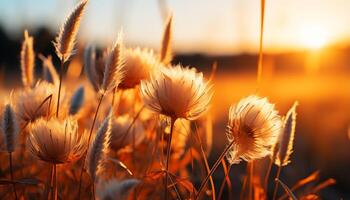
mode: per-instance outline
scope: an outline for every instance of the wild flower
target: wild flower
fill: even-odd
[[[33,155],[37,157],[41,160],[54,164],[69,163],[78,160],[82,156],[86,149],[86,134],[78,134],[78,126],[77,121],[72,118],[68,118],[64,120],[60,120],[55,118],[52,118],[48,120],[41,118],[34,123],[30,125],[30,133],[28,139],[28,144],[29,148]]]
[[[274,107],[274,104],[269,103],[268,99],[252,95],[241,100],[235,105],[230,107],[229,114],[229,119],[227,127],[227,136],[229,143],[233,142],[233,145],[227,154],[228,161],[232,164],[238,163],[242,160],[246,161],[250,161],[262,158],[272,153],[272,147],[275,143],[281,128],[281,119]]]
[[[208,83],[204,81],[203,74],[198,72],[193,68],[184,68],[179,65],[171,68],[162,68],[160,72],[155,75],[149,80],[141,81],[141,95],[144,102],[147,107],[154,112],[168,116],[175,119],[180,118],[191,120],[196,119],[209,109],[209,104],[212,96],[211,87]]]

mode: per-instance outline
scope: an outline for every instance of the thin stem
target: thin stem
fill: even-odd
[[[202,182],[195,199],[198,199],[199,196],[204,187],[207,183],[209,179],[210,175],[211,177],[212,175],[220,164],[221,162],[221,161],[233,145],[234,143],[234,141],[232,141],[224,150],[221,154],[217,160],[214,164],[211,170],[206,177],[203,182]]]
[[[51,168],[50,166],[50,176],[47,177],[47,182],[45,187],[45,191],[44,193],[46,197],[46,199],[51,199],[49,198],[50,196],[50,191],[52,196],[52,187],[53,189],[52,185],[54,173],[53,164]]]
[[[244,198],[246,195],[246,189],[248,180],[249,164],[247,164],[246,169],[246,175],[244,179],[240,195],[240,200],[244,199]]]
[[[279,184],[276,182],[275,181],[275,186],[273,196],[273,200],[275,200],[277,195],[278,187]],[[278,169],[276,176],[275,180],[276,179],[280,179],[279,178],[281,172],[282,166],[279,166]]]
[[[270,159],[270,160],[267,172],[265,176],[264,183],[264,188],[266,195],[268,192],[268,181],[271,171],[273,163],[273,159]]]
[[[58,117],[60,103],[61,89],[63,76],[64,66],[64,58],[62,57],[61,61],[61,65],[59,77],[59,86],[58,91],[57,106],[56,113],[56,117]]]
[[[264,23],[265,5],[265,0],[261,0],[261,9],[260,26],[260,31],[259,48],[259,52],[258,67],[257,82],[257,86],[258,88],[261,82],[262,73],[263,63],[263,41]]]
[[[222,197],[223,191],[227,181],[227,185],[229,192],[229,199],[230,199],[234,198],[232,196],[232,192],[231,190],[232,186],[231,181],[229,177],[229,175],[232,165],[229,165],[228,169],[227,167],[224,159],[222,159],[222,162],[221,160],[224,169],[225,175],[225,177],[222,182],[220,187],[219,194],[217,199],[220,200]]]
[[[201,154],[203,158],[205,166],[206,172],[207,173],[211,172],[210,171],[210,168],[208,162],[206,158],[205,151],[204,153],[202,142],[198,132],[196,128],[196,134],[199,144],[201,152]],[[216,196],[214,195],[216,195],[214,182],[212,176],[210,176],[209,179],[211,185],[212,191],[212,199],[215,200],[216,200]],[[196,127],[197,129],[197,126],[195,123]]]
[[[95,198],[95,184],[93,181],[92,186],[92,192],[93,200],[95,200],[96,196]]]
[[[254,170],[254,162],[253,159],[250,163],[249,170],[249,191],[248,195],[249,193],[248,199],[252,199],[253,187]]]
[[[10,171],[11,181],[13,184],[13,189],[15,197],[16,200],[18,199],[17,195],[16,188],[14,180],[13,171],[12,156],[12,152],[9,152],[9,157]]]
[[[85,152],[82,160],[84,161],[85,160],[86,155],[88,148],[89,150],[90,142],[91,138],[93,130],[94,130],[94,125],[95,125],[98,114],[102,101],[104,97],[105,93],[102,93],[98,101],[98,106],[97,106],[93,120],[93,121],[89,134],[87,146],[87,149]],[[81,166],[81,169],[79,181],[78,198],[79,200],[80,198],[82,182],[82,178],[84,169],[84,162],[83,163]]]
[[[167,145],[167,154],[166,161],[165,182],[165,186],[164,184],[165,189],[164,194],[165,200],[167,200],[168,195],[167,191],[168,183],[168,175],[170,156],[171,149],[171,145],[173,133],[174,124],[176,120],[176,119],[172,117],[170,120],[170,134],[168,138]]]
[[[56,200],[57,200],[58,193],[57,186],[57,173],[56,164],[53,164],[54,177],[53,180],[53,199]]]

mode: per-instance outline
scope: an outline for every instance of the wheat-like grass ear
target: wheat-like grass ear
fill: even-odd
[[[284,117],[284,122],[282,131],[280,137],[279,135],[278,144],[279,146],[275,161],[275,164],[279,166],[284,166],[288,164],[290,162],[289,159],[293,151],[293,145],[295,133],[296,119],[296,108],[299,102],[295,102],[286,115],[285,119]]]
[[[54,42],[54,44],[56,51],[57,56],[64,62],[68,60],[74,52],[74,47],[76,39],[82,16],[83,13],[88,0],[84,0],[79,3],[66,19],[65,23],[63,25],[60,29],[59,33]]]
[[[33,37],[29,36],[28,32],[26,29],[24,32],[24,40],[22,44],[20,56],[21,57],[20,61],[21,65],[21,73],[23,85],[27,87],[30,87],[34,85],[34,73],[35,57],[35,53],[33,47]]]
[[[172,30],[173,24],[172,19],[173,21],[173,15],[171,14],[168,19],[164,29],[162,41],[161,45],[160,60],[161,62],[165,64],[169,64],[171,62],[172,58],[172,50],[171,46],[172,36]]]
[[[99,84],[98,77],[96,69],[96,51],[94,46],[93,45],[89,45],[89,46],[85,48],[84,55],[84,71],[88,79],[92,85],[96,92],[97,91],[99,90]]]
[[[74,93],[70,101],[69,112],[70,115],[75,115],[81,108],[83,104],[84,100],[84,94],[85,94],[84,90],[84,86],[80,86]]]
[[[18,133],[18,125],[17,121],[16,116],[10,104],[7,104],[4,109],[3,117],[1,125],[2,125],[3,133],[5,137],[6,150],[10,153],[10,152],[14,152]]]
[[[112,89],[117,87],[124,77],[124,71],[123,66],[124,68],[124,62],[122,58],[122,52],[123,46],[122,37],[122,33],[121,31],[118,35],[117,41],[115,43],[112,49],[109,53],[105,66],[104,74],[103,75],[103,79],[101,87],[101,93],[104,93],[109,91]]]
[[[58,84],[59,82],[59,77],[54,65],[52,61],[52,56],[48,55],[50,56],[45,57],[44,55],[40,54],[38,56],[41,61],[42,61],[43,69],[43,76],[44,80],[45,80],[54,84]]]
[[[112,125],[112,109],[109,113],[107,118],[103,121],[98,130],[95,138],[88,152],[88,154],[86,158],[87,166],[88,170],[87,170],[91,178],[94,182],[96,181],[96,177],[101,170],[103,164],[104,156],[107,154],[109,147],[111,137]]]

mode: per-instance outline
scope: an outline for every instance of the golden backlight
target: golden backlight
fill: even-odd
[[[319,49],[323,47],[329,43],[328,31],[323,27],[321,26],[310,25],[306,25],[302,27],[299,32],[299,35],[301,46],[308,49],[315,50]]]

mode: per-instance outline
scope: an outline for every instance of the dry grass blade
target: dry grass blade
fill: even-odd
[[[80,24],[82,15],[84,11],[86,5],[88,1],[86,0],[81,1],[70,14],[67,18],[64,24],[61,28],[59,33],[56,39],[55,40],[54,44],[56,51],[57,56],[60,58],[63,63],[68,60],[73,53],[74,53],[73,50],[75,43],[76,38]]]
[[[121,161],[117,159],[111,158],[109,158],[111,161],[124,169],[131,175],[133,175],[132,171]]]
[[[46,57],[41,54],[39,54],[39,58],[42,60],[43,66],[43,76],[44,80],[45,80],[54,84],[57,84],[59,81],[59,77],[54,65],[53,65],[52,61],[52,57],[50,56]]]
[[[24,86],[29,87],[33,86],[34,82],[34,73],[35,57],[35,53],[33,49],[33,37],[29,36],[28,32],[29,31],[25,30],[24,35],[24,40],[22,44],[21,53],[21,60],[20,58],[21,65],[22,81]]]
[[[293,191],[301,187],[318,179],[319,179],[320,173],[320,171],[316,171],[312,173],[312,174],[305,178],[300,180],[294,185],[292,186],[291,191]],[[286,198],[287,196],[287,194],[284,195],[280,198],[279,199],[281,200]]]
[[[103,93],[107,92],[116,87],[117,87],[122,80],[124,75],[123,69],[122,52],[122,33],[119,33],[118,38],[114,46],[109,54],[105,67],[103,79],[101,88],[101,92]]]
[[[172,28],[173,24],[172,19],[173,21],[173,15],[170,15],[165,26],[165,28],[163,34],[162,42],[161,47],[160,57],[160,61],[165,64],[169,64],[171,62],[172,58],[172,50],[171,46],[172,34]]]
[[[317,193],[323,189],[332,185],[336,184],[336,180],[332,178],[330,178],[314,187],[315,188],[311,189],[309,193]]]
[[[293,193],[288,187],[288,186],[283,183],[283,182],[278,179],[275,179],[276,182],[280,184],[287,193],[290,198],[294,200],[298,200],[297,199]]]

